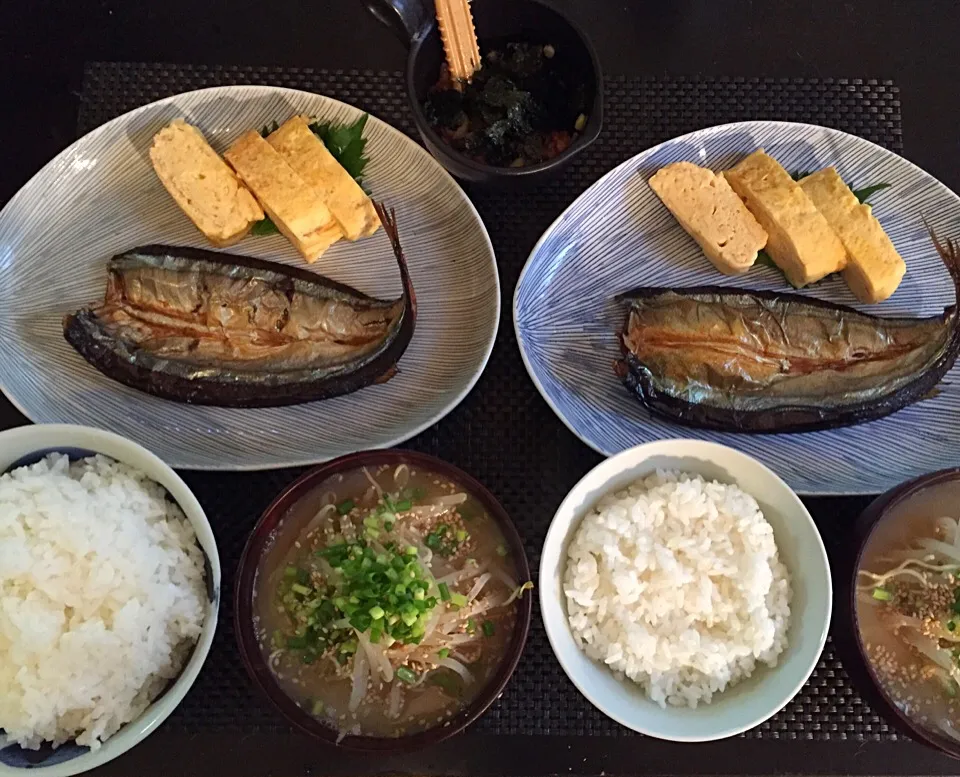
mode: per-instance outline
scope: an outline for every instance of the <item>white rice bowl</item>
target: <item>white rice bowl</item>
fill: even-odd
[[[758,662],[773,667],[787,645],[791,591],[788,571],[780,561],[773,533],[756,500],[737,486],[707,481],[700,476],[659,471],[603,498],[583,519],[569,545],[562,582],[571,632],[584,653],[640,685],[651,700],[661,705],[696,707],[754,672]]]
[[[71,463],[65,455],[52,454],[40,462],[0,476],[0,724],[10,741],[32,749],[47,741],[56,745],[72,739],[95,750],[124,724],[138,717],[181,671],[201,633],[207,605],[203,556],[192,526],[163,488],[138,470],[100,455]]]

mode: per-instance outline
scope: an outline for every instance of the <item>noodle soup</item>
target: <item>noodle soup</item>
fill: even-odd
[[[856,617],[865,653],[882,688],[897,707],[914,722],[960,745],[960,482],[952,481],[925,488],[894,505],[876,528],[866,548],[857,574]]]
[[[301,708],[345,736],[399,737],[441,725],[474,700],[494,675],[512,639],[519,599],[532,584],[519,579],[501,530],[479,501],[448,479],[407,464],[360,469],[325,480],[294,504],[282,521],[261,562],[255,583],[254,622],[261,651],[281,687]]]

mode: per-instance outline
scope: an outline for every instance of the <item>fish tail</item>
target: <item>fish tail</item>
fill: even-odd
[[[957,305],[960,306],[960,247],[957,242],[949,238],[940,239],[930,225],[924,221],[936,249],[950,274],[955,286],[955,290],[957,298]]]
[[[412,315],[416,316],[417,303],[412,281],[400,241],[394,209],[390,208],[379,202],[373,201],[374,207],[377,213],[385,233],[389,239],[400,269],[404,297]]]

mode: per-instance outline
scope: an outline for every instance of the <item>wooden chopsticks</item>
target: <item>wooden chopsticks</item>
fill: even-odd
[[[459,89],[463,83],[470,81],[475,73],[480,67],[481,61],[475,28],[468,0],[435,0],[437,20],[451,77]]]

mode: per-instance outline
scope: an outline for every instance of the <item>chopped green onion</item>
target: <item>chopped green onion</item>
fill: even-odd
[[[417,557],[419,555],[417,547],[411,545],[406,547],[404,555],[409,556]]]
[[[501,557],[506,557],[508,554],[507,548],[502,544],[499,544],[496,549],[496,553]]]
[[[952,619],[946,623],[947,630],[951,632],[952,632],[956,630],[956,622]]]
[[[455,536],[457,542],[462,542],[466,540],[469,535],[464,529],[460,529],[456,531]]]
[[[443,648],[438,651],[438,656],[440,660],[446,659],[450,654],[450,650],[447,648]]]
[[[287,566],[284,571],[284,577],[293,579],[297,577],[298,572],[298,568],[295,566]]]
[[[495,632],[495,626],[493,622],[488,620],[484,620],[482,624],[482,629],[484,636],[489,637],[494,636]]]
[[[348,499],[341,503],[337,507],[337,511],[339,515],[345,515],[352,511],[355,507],[355,503],[352,499]]]
[[[286,643],[287,648],[292,649],[302,649],[307,647],[307,641],[305,636],[291,636],[287,638]]]
[[[476,631],[476,626],[475,622],[473,618],[468,618],[467,624],[466,626],[466,630],[468,634],[474,634]]]
[[[891,595],[889,591],[881,587],[876,587],[873,591],[873,598],[880,601],[887,601],[891,599]]]
[[[450,600],[453,605],[458,608],[461,608],[467,605],[467,600],[466,596],[460,593],[454,592],[450,596]]]
[[[380,524],[379,520],[372,516],[368,516],[363,519],[363,526],[370,528],[379,528]]]
[[[336,544],[316,552],[333,566],[337,574],[317,586],[310,583],[310,573],[305,569],[291,568],[291,584],[281,588],[281,606],[302,631],[293,635],[290,647],[304,651],[300,657],[304,664],[316,660],[331,647],[333,657],[343,665],[357,649],[355,639],[343,640],[353,629],[376,643],[414,645],[423,642],[430,611],[440,603],[438,597],[429,595],[436,585],[425,566],[419,561],[416,547],[408,546],[409,555],[400,552],[402,547],[391,541],[375,549],[370,540],[353,540]],[[375,518],[368,514],[364,520],[366,537],[376,537],[381,531]],[[281,635],[281,647],[287,644],[287,637]]]
[[[313,716],[319,716],[323,714],[324,710],[324,704],[322,700],[318,700],[313,703],[311,708],[311,712]]]
[[[403,512],[412,509],[412,502],[409,500],[403,500],[395,504],[396,512]]]
[[[371,539],[375,539],[379,537],[381,533],[377,529],[369,527],[365,529],[365,535]]]
[[[350,625],[354,627],[358,631],[363,632],[370,628],[373,618],[367,613],[359,613],[350,618]]]
[[[384,528],[389,532],[393,530],[394,526],[394,522],[388,520],[384,522]]]
[[[418,678],[415,672],[406,666],[401,666],[396,669],[395,673],[398,679],[408,684],[415,684]]]
[[[438,585],[441,601],[451,601],[451,593],[449,587],[446,583],[441,582]]]

